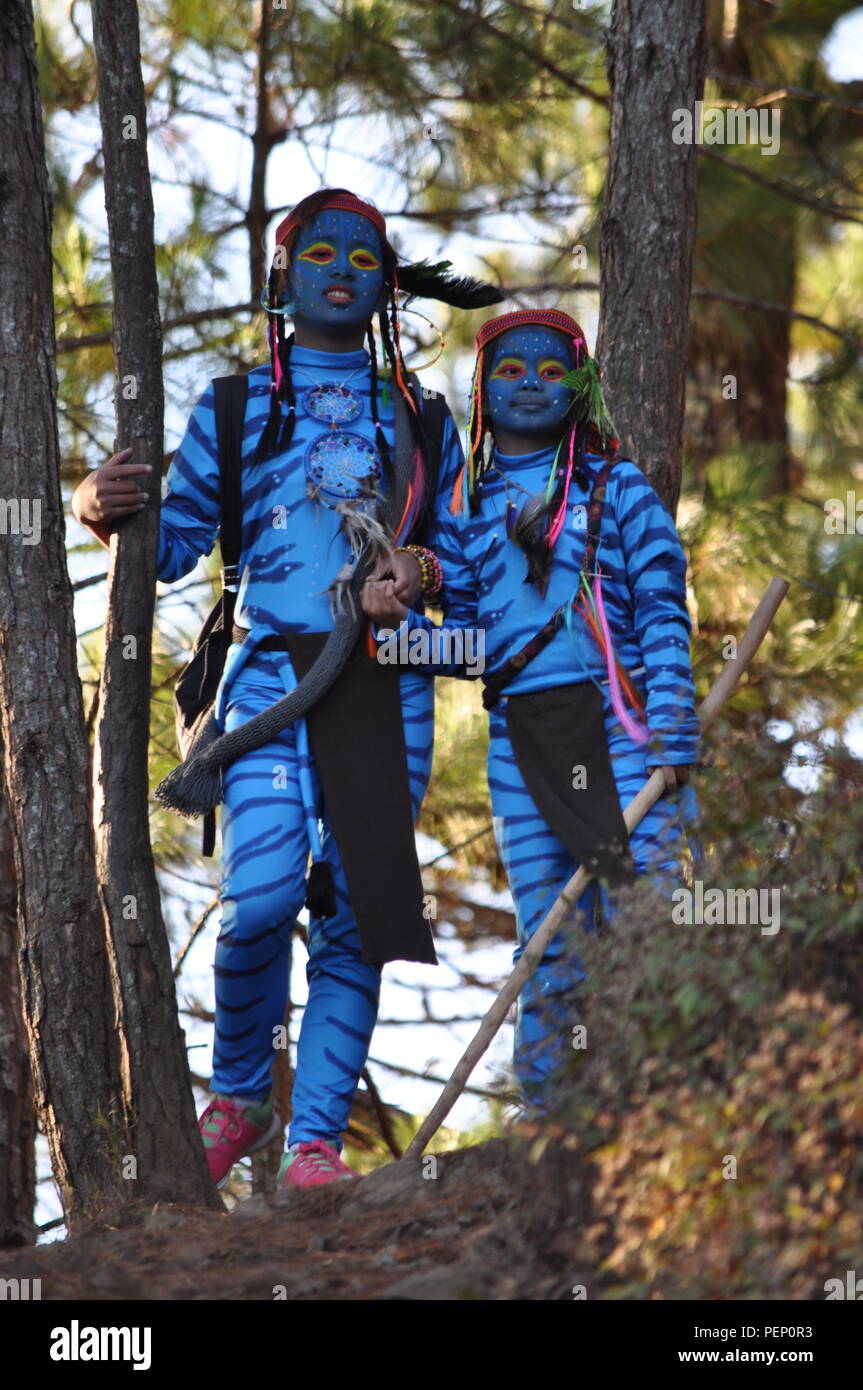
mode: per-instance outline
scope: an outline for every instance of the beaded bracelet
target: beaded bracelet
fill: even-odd
[[[412,554],[419,564],[421,573],[422,592],[425,597],[433,598],[438,595],[443,585],[443,571],[440,561],[433,551],[425,547],[414,545],[396,547],[396,553],[400,552]]]

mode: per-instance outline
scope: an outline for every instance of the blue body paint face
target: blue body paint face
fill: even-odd
[[[384,282],[382,243],[378,231],[366,217],[345,210],[329,209],[321,212],[301,231],[293,250],[289,271],[290,297],[293,301],[295,321],[304,319],[317,328],[337,333],[342,329],[355,331],[369,322],[380,301]]]
[[[559,383],[561,379],[575,364],[575,350],[570,340],[562,333],[539,326],[528,326],[509,330],[492,342],[485,388],[486,406],[493,428],[529,438],[553,436],[561,432],[573,398],[572,391]]]

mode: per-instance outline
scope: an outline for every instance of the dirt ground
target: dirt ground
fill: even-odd
[[[579,1285],[589,1299],[602,1294],[596,1271],[601,1257],[602,1229],[589,1229],[588,1181],[579,1153],[556,1141],[545,1144],[507,1137],[448,1154],[391,1164],[364,1178],[311,1191],[252,1197],[224,1215],[161,1205],[142,1216],[140,1225],[90,1233],[71,1241],[4,1254],[4,1276],[42,1280],[42,1300],[508,1300],[572,1300]]]

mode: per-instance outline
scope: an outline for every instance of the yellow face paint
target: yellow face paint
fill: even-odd
[[[381,265],[380,261],[372,252],[365,249],[359,248],[351,252],[349,256],[349,261],[354,268],[367,271],[374,271],[379,269]]]
[[[542,359],[538,364],[537,370],[539,376],[542,380],[553,381],[559,381],[565,375],[569,369],[561,360],[553,357]]]
[[[491,374],[491,379],[501,379],[511,381],[515,381],[526,374],[526,365],[524,359],[512,356],[508,356],[501,359]]]
[[[297,256],[299,261],[307,261],[319,266],[324,266],[329,264],[335,259],[336,253],[334,248],[328,241],[316,241]]]

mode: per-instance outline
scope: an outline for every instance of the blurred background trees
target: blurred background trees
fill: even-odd
[[[321,182],[345,184],[375,198],[405,254],[441,256],[502,282],[514,307],[540,302],[572,312],[595,343],[598,319],[600,217],[607,160],[609,96],[604,47],[609,6],[560,0],[439,0],[438,4],[348,0],[214,6],[199,0],[141,0],[143,73],[149,105],[169,446],[210,376],[265,361],[262,314],[256,309],[276,219]],[[755,145],[700,147],[682,487],[677,519],[689,554],[697,684],[702,696],[721,665],[724,639],[741,631],[771,572],[793,578],[792,590],[749,679],[711,740],[711,769],[724,791],[708,797],[707,840],[727,852],[726,869],[759,863],[758,827],[806,819],[829,785],[855,789],[842,813],[859,817],[857,757],[861,750],[863,551],[858,534],[825,530],[825,503],[863,486],[860,440],[863,320],[863,80],[832,77],[824,46],[855,5],[836,0],[709,0],[706,105],[780,110],[781,147],[769,158]],[[54,252],[63,484],[69,490],[112,451],[110,283],[89,7],[43,0],[37,6],[38,55],[54,201]],[[445,965],[436,986],[394,973],[393,1014],[376,1038],[405,1037],[408,1018],[430,1038],[416,1045],[435,1073],[445,1068],[439,1019],[471,1019],[502,969],[513,924],[494,847],[485,781],[485,721],[475,688],[440,682],[435,773],[421,822]],[[218,577],[213,555],[182,584],[159,590],[154,646],[151,775],[154,784],[175,761],[170,685]],[[216,864],[198,857],[199,835],[154,806],[150,811],[154,850],[178,959],[194,922],[213,937]],[[72,523],[68,558],[78,597],[81,673],[92,716],[102,654],[105,554]],[[477,315],[448,316],[434,307],[448,350],[423,378],[446,393],[461,426]],[[437,335],[420,317],[404,317],[411,366],[435,356]],[[760,752],[743,804],[731,792],[742,766],[723,751],[739,742]],[[372,1072],[385,1099],[398,1078],[397,1045]],[[370,1162],[388,1150],[374,1119],[364,1141]],[[842,860],[854,912],[860,885],[854,864]],[[206,1022],[208,1006],[196,987],[184,1006]],[[668,272],[645,262],[645,279]]]

